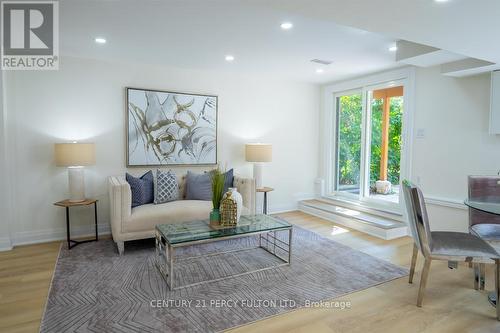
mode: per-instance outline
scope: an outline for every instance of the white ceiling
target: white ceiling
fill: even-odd
[[[402,39],[435,47],[467,56],[500,64],[500,44],[499,40],[500,26],[500,0],[449,0],[445,2],[437,2],[433,0],[271,0],[244,0],[260,5],[291,13],[299,13],[305,17],[333,21],[340,24],[382,34],[397,39]]]
[[[61,54],[68,55],[165,65],[175,67],[237,72],[266,74],[270,76],[317,83],[335,80],[397,66],[394,60],[394,53],[387,51],[395,40],[380,35],[338,25],[330,21],[306,17],[271,8],[238,1],[191,1],[125,0],[121,1],[63,0],[60,4],[60,40]],[[309,63],[314,58],[333,60],[333,65],[326,66]],[[281,30],[280,25],[283,21],[292,21],[295,27],[288,31]],[[106,45],[97,45],[93,39],[98,36],[104,36],[108,41]],[[234,54],[235,60],[232,64],[223,60],[226,54]],[[325,73],[317,74],[316,68],[323,68]]]
[[[405,39],[500,64],[500,44],[497,36],[500,31],[500,0],[451,0],[446,3],[437,3],[433,0],[144,0],[60,0],[60,26],[61,54],[207,70],[264,74],[275,77],[319,83],[337,80],[398,66],[388,48],[396,39]],[[315,65],[308,61],[315,58],[333,60],[334,64],[327,66]],[[282,31],[279,26],[282,21],[292,21],[295,27],[289,31]],[[101,35],[109,41],[106,45],[96,45],[93,39]],[[228,64],[224,59],[225,54],[233,54],[237,60]],[[315,70],[321,67],[326,71],[316,75]]]

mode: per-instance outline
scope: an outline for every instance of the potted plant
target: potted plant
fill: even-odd
[[[219,168],[212,170],[211,175],[212,197],[213,209],[210,214],[210,224],[219,224],[220,220],[220,210],[219,212],[220,205],[223,195],[225,180],[225,174]]]

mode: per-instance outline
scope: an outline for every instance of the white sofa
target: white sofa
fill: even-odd
[[[156,224],[175,223],[200,219],[208,219],[212,206],[212,201],[190,200],[185,200],[186,175],[178,178],[179,188],[179,200],[161,204],[149,204],[131,208],[132,199],[130,186],[125,179],[125,177],[109,177],[110,210],[112,237],[117,246],[120,256],[124,251],[124,241],[150,238],[154,237],[155,228]],[[243,212],[255,214],[255,179],[243,178],[235,175],[233,185],[243,197]]]

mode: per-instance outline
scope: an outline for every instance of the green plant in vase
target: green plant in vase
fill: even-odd
[[[223,197],[224,186],[225,182],[225,173],[218,168],[211,171],[212,200],[213,205],[213,209],[210,214],[210,222],[216,224],[220,223],[220,212],[219,210],[221,201]]]

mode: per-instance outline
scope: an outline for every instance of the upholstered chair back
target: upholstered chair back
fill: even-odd
[[[469,200],[500,202],[500,176],[468,176],[468,194]],[[500,224],[500,216],[484,212],[470,208],[469,211],[469,222],[470,226],[477,224]]]

